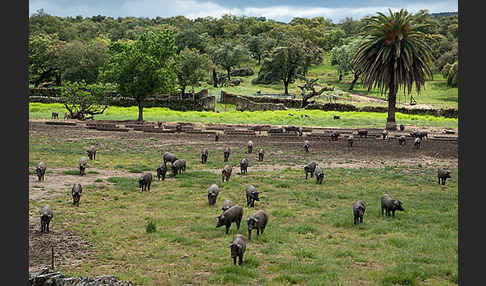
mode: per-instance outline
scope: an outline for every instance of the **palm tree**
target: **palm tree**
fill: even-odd
[[[399,89],[403,87],[404,92],[410,93],[414,84],[418,94],[424,85],[427,77],[432,80],[430,40],[436,39],[434,35],[427,34],[422,31],[432,24],[421,21],[427,11],[421,11],[413,15],[402,9],[398,12],[389,11],[389,16],[378,11],[378,16],[365,18],[365,25],[363,33],[367,35],[367,41],[362,44],[355,55],[353,61],[354,66],[361,71],[363,84],[368,86],[368,90],[378,87],[382,95],[388,92],[388,113],[386,129],[391,130],[396,130],[395,114],[396,96]]]

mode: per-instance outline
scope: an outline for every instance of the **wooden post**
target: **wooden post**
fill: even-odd
[[[53,271],[54,269],[54,248],[55,247],[51,246],[51,267]]]

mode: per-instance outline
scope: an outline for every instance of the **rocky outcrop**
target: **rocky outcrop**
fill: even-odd
[[[46,267],[37,274],[29,277],[29,285],[34,286],[133,286],[132,282],[119,280],[115,277],[110,275],[104,275],[93,277],[68,277],[64,275],[59,272],[52,271],[50,268]]]

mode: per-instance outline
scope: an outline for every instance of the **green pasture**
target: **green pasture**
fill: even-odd
[[[247,175],[240,175],[238,168],[234,169],[230,181],[222,183],[220,172],[223,162],[222,150],[211,147],[207,166],[199,162],[199,149],[189,145],[163,150],[153,148],[161,139],[123,141],[105,138],[96,140],[103,146],[96,161],[88,161],[87,176],[98,176],[93,170],[121,170],[130,173],[151,172],[155,177],[155,170],[161,160],[160,151],[171,151],[187,160],[188,167],[186,172],[174,178],[169,174],[165,181],[154,181],[150,192],[140,193],[136,179],[121,175],[84,186],[80,206],[73,207],[69,186],[61,196],[40,200],[29,200],[29,211],[35,215],[42,205],[48,203],[55,209],[51,229],[55,231],[68,230],[75,231],[91,244],[90,259],[77,267],[61,266],[58,270],[67,275],[93,276],[107,274],[142,285],[379,285],[458,285],[458,169],[452,169],[452,177],[445,186],[437,185],[436,168],[424,169],[419,163],[415,166],[396,166],[377,169],[361,168],[351,169],[323,167],[325,174],[323,185],[316,184],[315,178],[306,180],[301,166],[302,159],[293,152],[280,156],[267,156],[263,163],[251,158]],[[41,159],[47,163],[48,169],[74,167],[85,150],[95,139],[67,141],[31,133],[29,143],[29,166],[34,166]],[[233,266],[229,246],[234,234],[239,233],[247,237],[246,218],[260,208],[269,214],[269,222],[263,235],[252,234],[252,240],[247,243],[243,266]],[[220,207],[226,198],[244,207],[244,219],[239,230],[232,224],[229,235],[225,235],[224,228],[216,228],[216,218],[221,212]],[[381,217],[379,198],[385,193],[401,200],[405,209],[394,217]],[[352,204],[359,199],[364,200],[367,207],[362,225],[353,225]],[[261,199],[251,208],[246,207],[244,188],[251,183],[261,192]],[[213,183],[220,185],[220,192],[215,206],[208,206],[206,189]],[[272,171],[254,171],[251,166],[281,164],[289,167]],[[243,147],[232,151],[229,162],[234,165],[245,155]],[[77,176],[75,172],[65,171],[61,175]],[[60,171],[54,171],[49,180],[55,180],[55,173]],[[268,155],[278,150],[269,150]]]

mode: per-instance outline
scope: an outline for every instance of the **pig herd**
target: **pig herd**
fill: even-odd
[[[222,212],[217,218],[216,228],[224,226],[227,235],[233,222],[239,230],[243,214],[243,207],[227,199],[223,203],[221,208]],[[179,158],[173,153],[166,152],[161,155],[163,161],[156,169],[157,180],[165,180],[168,168],[166,163],[171,162],[171,169],[174,177],[186,170],[186,160]],[[248,226],[248,240],[251,240],[251,231],[256,230],[257,235],[262,235],[267,225],[269,218],[268,214],[263,210],[258,210],[245,219]],[[241,265],[246,248],[246,238],[240,234],[236,234],[229,247],[233,263]],[[404,211],[401,201],[385,193],[381,198],[381,215],[395,216],[395,211]],[[323,184],[324,172],[314,160],[304,166],[305,178],[316,176],[316,184]],[[49,224],[53,216],[53,210],[48,204],[40,209],[41,232],[49,232]],[[357,200],[353,206],[354,225],[362,223],[366,207],[364,200]],[[259,199],[259,193],[254,185],[250,184],[245,189],[247,207],[253,208]],[[214,206],[221,191],[217,184],[212,184],[207,190],[207,199],[210,206]],[[141,191],[150,191],[152,180],[152,174],[146,172],[138,180]],[[82,190],[81,184],[75,183],[71,191],[74,206],[79,206]],[[451,178],[450,171],[439,168],[437,174],[439,184],[445,185],[446,179]],[[45,180],[46,162],[40,162],[35,171],[39,181]],[[232,166],[226,163],[222,170],[222,182],[229,181],[232,173]],[[410,135],[415,138],[414,145],[418,149],[422,138],[427,137],[427,133],[416,132]],[[80,176],[84,176],[88,161],[85,157],[81,157],[78,166]],[[99,145],[97,144],[86,151],[90,160],[95,160]],[[241,175],[247,173],[249,164],[248,159],[244,158],[240,162]],[[204,148],[201,151],[201,163],[206,165],[208,158],[208,149]],[[231,151],[230,147],[225,147],[223,151],[223,160],[227,163]],[[248,154],[252,153],[254,144],[250,140],[247,145]],[[258,161],[263,161],[264,151],[262,147],[258,152]],[[309,152],[310,142],[306,140],[304,144],[305,153]],[[353,135],[348,138],[348,146],[353,147]],[[330,138],[335,141],[340,133],[334,132]],[[399,145],[405,144],[405,139],[402,135],[399,139]],[[367,132],[359,131],[358,136],[367,136]],[[387,133],[383,132],[383,139],[387,138]],[[218,141],[219,135],[214,140]]]

